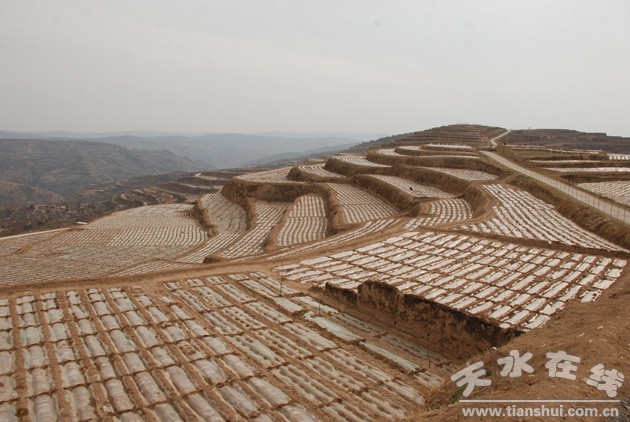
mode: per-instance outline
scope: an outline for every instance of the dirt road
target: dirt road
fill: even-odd
[[[500,135],[496,137],[489,140],[490,145],[492,148],[496,148],[497,145],[496,140],[503,137],[507,135],[511,132],[511,130],[507,130],[507,131]]]
[[[579,201],[600,211],[630,226],[630,212],[624,207],[616,205],[609,201],[602,200],[596,196],[576,188],[570,185],[521,166],[493,152],[482,151],[482,153],[499,163],[517,172],[537,180],[573,197]],[[494,144],[495,137],[490,142]]]

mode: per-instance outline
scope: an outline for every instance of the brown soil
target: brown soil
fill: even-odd
[[[485,363],[484,367],[491,370],[492,385],[488,387],[477,387],[469,399],[610,399],[605,393],[585,383],[592,367],[601,362],[607,369],[615,368],[625,374],[630,374],[630,272],[626,270],[620,279],[595,302],[584,303],[574,302],[545,325],[522,335],[495,350],[491,350],[470,358],[462,367],[481,360]],[[461,411],[463,404],[449,404],[457,394],[457,386],[451,381],[446,381],[427,401],[430,410],[416,412],[409,420],[449,421],[458,420],[484,420],[463,417]],[[546,353],[560,350],[581,358],[575,381],[549,377],[546,367]],[[529,351],[534,355],[529,363],[534,369],[534,373],[516,378],[504,378],[499,375],[501,367],[496,363],[497,359],[508,355],[511,350],[518,350],[523,354]],[[630,387],[626,379],[616,399],[626,400],[626,407],[630,396]],[[527,418],[526,420],[551,420],[540,418]],[[627,418],[630,412],[622,407]],[[603,420],[599,419],[569,419],[574,420]]]
[[[208,214],[208,209],[203,207],[200,198],[195,203],[192,211],[192,215],[207,232],[209,237],[212,237],[218,234],[218,229],[216,225],[212,222],[210,217]]]
[[[329,171],[347,176],[354,176],[358,174],[363,174],[367,173],[372,174],[383,174],[387,171],[387,167],[371,167],[354,164],[353,163],[337,159],[337,158],[332,157],[328,159],[324,168]],[[386,162],[381,164],[387,164]]]
[[[365,314],[378,315],[379,320],[388,322],[411,335],[416,336],[421,344],[432,345],[432,349],[453,360],[460,360],[485,351],[492,347],[505,344],[512,338],[520,334],[518,330],[505,330],[498,327],[494,323],[464,313],[417,296],[401,294],[399,290],[381,282],[366,280],[358,289],[357,293],[327,285],[324,294],[335,300],[346,304]]]

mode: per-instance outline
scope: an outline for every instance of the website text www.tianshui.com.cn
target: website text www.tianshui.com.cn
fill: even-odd
[[[567,417],[603,417],[612,418],[619,417],[620,413],[618,401],[616,406],[611,403],[603,404],[590,404],[584,403],[579,405],[555,403],[498,404],[467,403],[462,401],[463,406],[460,411],[464,417],[500,417],[505,418],[513,417],[517,418],[528,417],[550,418]]]

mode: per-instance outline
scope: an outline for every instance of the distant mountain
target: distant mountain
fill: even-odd
[[[95,183],[127,179],[138,176],[163,174],[178,171],[198,171],[207,169],[206,163],[178,156],[168,151],[144,151],[93,141],[70,141],[29,139],[0,140],[0,181],[9,183],[0,184],[0,198],[6,198],[8,202],[13,202],[12,198],[20,198],[37,202],[45,198],[47,194],[49,198],[67,197],[82,187]],[[8,204],[0,202],[0,207]]]
[[[332,148],[328,147],[324,147],[313,150],[296,153],[287,153],[264,157],[260,159],[254,160],[248,163],[247,167],[276,167],[289,165],[295,162],[299,162],[314,158],[324,158],[340,151],[344,151],[353,147],[357,144],[355,143],[349,143],[351,144],[341,145]]]
[[[60,131],[52,131],[34,132],[34,134],[44,138],[85,139],[103,138],[115,136],[126,136],[149,137],[172,136],[193,136],[195,135],[177,132],[163,132],[147,130],[137,130],[133,131],[125,131],[103,132],[82,132]]]
[[[169,132],[148,130],[113,131],[109,132],[76,132],[60,130],[54,131],[20,132],[0,130],[0,139],[19,138],[29,139],[40,138],[87,139],[123,136],[146,137],[144,138],[170,136],[194,137],[217,136],[221,136],[227,134],[215,132],[194,133],[167,131]],[[318,133],[298,132],[286,132],[274,131],[272,132],[250,133],[244,133],[243,136],[252,136],[273,137],[291,139],[308,139],[339,138],[357,141],[366,141],[380,138],[388,135],[382,134],[359,133],[345,132]],[[235,133],[227,133],[233,135],[239,135]]]
[[[276,137],[294,139],[303,139],[326,138],[336,138],[345,139],[362,142],[378,139],[387,136],[386,134],[353,133],[349,132],[319,133],[315,133],[283,132],[267,132],[255,134],[257,135],[269,137]]]
[[[97,141],[144,150],[167,150],[179,155],[193,159],[202,160],[207,163],[209,168],[220,169],[245,167],[254,161],[265,161],[265,157],[272,157],[279,154],[302,153],[322,148],[327,148],[331,151],[346,149],[349,144],[359,142],[342,138],[291,139],[287,138],[237,134],[212,134],[199,136],[164,136],[147,138],[132,136],[125,136],[101,138]]]
[[[32,135],[13,132],[0,131],[0,138],[59,139],[78,139],[101,142],[149,151],[167,150],[178,155],[206,162],[208,168],[219,169],[244,167],[253,162],[271,161],[277,155],[306,153],[326,148],[330,153],[348,148],[349,144],[361,143],[365,138],[370,139],[370,135],[347,134],[352,137],[323,136],[304,134],[295,134],[277,133],[273,135],[221,134],[212,133],[199,135],[183,134],[167,134],[162,132],[140,131],[108,133],[39,132]]]
[[[36,133],[18,132],[12,131],[0,130],[0,139],[42,139],[46,137]]]
[[[28,186],[16,183],[0,180],[0,207],[20,206],[32,203],[50,203],[59,201],[64,199],[64,197],[56,193],[35,187]]]

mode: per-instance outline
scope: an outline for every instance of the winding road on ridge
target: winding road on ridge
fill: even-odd
[[[503,137],[507,135],[511,132],[511,130],[507,130],[507,131],[498,136],[495,137],[489,140],[490,145],[492,149],[496,148],[497,145],[496,140]]]
[[[519,165],[494,152],[484,151],[480,151],[485,155],[500,164],[526,176],[530,177],[562,192],[574,198],[584,204],[594,208],[617,220],[627,225],[630,225],[630,212],[624,207],[613,204],[611,201],[605,201],[596,196],[586,192],[573,186],[560,181]],[[497,146],[496,140],[510,133],[509,130],[504,133],[490,140],[490,144],[493,148]]]

